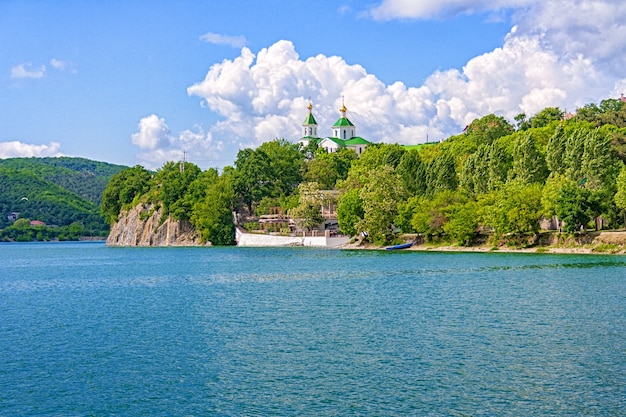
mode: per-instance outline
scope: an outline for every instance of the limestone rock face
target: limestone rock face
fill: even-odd
[[[161,222],[162,208],[155,209],[153,205],[141,205],[141,204],[121,214],[119,219],[112,227],[106,242],[107,246],[192,246],[209,245],[202,243],[194,227],[188,221],[173,220],[169,217]]]

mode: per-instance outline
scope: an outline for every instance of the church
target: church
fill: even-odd
[[[346,148],[353,149],[360,156],[366,148],[371,143],[363,138],[356,135],[356,126],[346,117],[347,109],[343,102],[340,111],[341,117],[332,126],[332,136],[324,138],[320,138],[317,133],[317,129],[318,125],[312,113],[313,106],[309,102],[308,109],[308,114],[302,125],[302,136],[300,143],[302,147],[306,147],[313,141],[317,142],[318,147],[323,147],[328,153],[335,152],[341,148]]]

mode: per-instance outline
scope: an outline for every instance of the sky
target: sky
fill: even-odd
[[[443,140],[462,131],[472,120],[493,113],[510,121],[521,112],[530,116],[549,106],[568,111],[626,93],[626,3],[622,0],[278,0],[176,0],[110,0],[106,2],[77,0],[0,0],[0,157],[77,156],[111,163],[157,169],[168,161],[188,160],[203,169],[233,165],[238,150],[278,138],[298,141],[310,101],[321,137],[329,136],[343,102],[358,135],[372,142],[411,144]]]

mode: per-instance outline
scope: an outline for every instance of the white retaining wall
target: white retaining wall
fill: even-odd
[[[301,246],[324,247],[339,247],[349,242],[349,237],[301,236],[278,236],[263,234],[246,233],[237,228],[236,233],[237,246],[258,247],[287,246]]]

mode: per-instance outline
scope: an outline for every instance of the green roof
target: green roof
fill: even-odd
[[[309,113],[305,119],[303,123],[303,125],[317,125],[317,123],[312,113]]]
[[[345,147],[345,141],[341,139],[333,137],[329,137],[325,138],[333,142],[342,147]]]
[[[341,118],[337,120],[337,122],[331,127],[354,127],[355,125],[345,117],[341,117]]]
[[[372,144],[368,141],[362,138],[363,137],[358,137],[353,137],[345,141],[345,145],[347,146],[364,145],[368,145]]]

